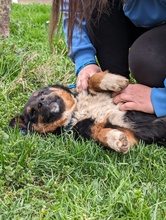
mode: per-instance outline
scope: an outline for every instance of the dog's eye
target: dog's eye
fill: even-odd
[[[30,114],[31,117],[33,118],[35,116],[36,110],[32,108]]]
[[[50,94],[50,90],[46,89],[48,90],[43,90],[38,93],[38,97],[39,96],[49,95]]]
[[[45,95],[45,91],[40,91],[38,95],[38,96],[42,96]]]
[[[38,104],[38,108],[42,107],[42,103],[40,101]]]

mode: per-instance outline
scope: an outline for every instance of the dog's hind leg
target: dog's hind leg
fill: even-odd
[[[90,76],[89,83],[89,90],[92,92],[98,92],[109,91],[113,91],[117,92],[120,91],[125,88],[129,84],[129,80],[126,78],[122,76],[110,73],[106,71],[104,72],[95,73],[91,78]]]
[[[100,124],[95,124],[91,129],[91,134],[92,138],[100,143],[106,147],[114,150],[121,153],[127,153],[131,147],[132,146],[136,144],[137,144],[137,140],[134,135],[130,130],[123,128],[116,129],[112,128],[104,128],[100,127]]]

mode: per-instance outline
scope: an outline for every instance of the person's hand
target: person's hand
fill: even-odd
[[[88,85],[88,79],[93,75],[96,73],[101,71],[100,67],[94,64],[90,64],[86,66],[79,72],[77,80],[77,87],[76,85],[77,92],[79,92],[83,90],[87,89]]]
[[[150,96],[152,88],[149,87],[144,85],[138,84],[129,84],[126,88],[119,93],[115,93],[115,92],[112,94],[113,100],[114,103],[117,104],[121,102],[124,103],[120,106],[120,110],[123,111],[129,110],[133,110],[154,114],[154,110],[151,101]]]

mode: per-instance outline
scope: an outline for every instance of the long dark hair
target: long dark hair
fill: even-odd
[[[50,45],[51,45],[55,30],[58,28],[58,24],[59,24],[62,17],[62,13],[69,13],[68,14],[68,30],[67,37],[69,45],[70,47],[72,43],[72,37],[74,25],[76,19],[79,15],[79,25],[80,27],[83,20],[85,18],[88,26],[90,24],[93,11],[96,10],[97,17],[97,21],[104,10],[105,11],[106,11],[109,0],[69,0],[68,6],[68,10],[65,12],[65,0],[53,0],[52,5],[52,9],[50,21],[49,33],[49,37]],[[114,1],[115,0],[112,0],[112,5]]]

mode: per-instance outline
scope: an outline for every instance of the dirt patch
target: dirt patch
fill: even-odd
[[[36,3],[43,4],[50,4],[53,2],[50,0],[16,0],[19,2],[17,3],[26,4]]]

